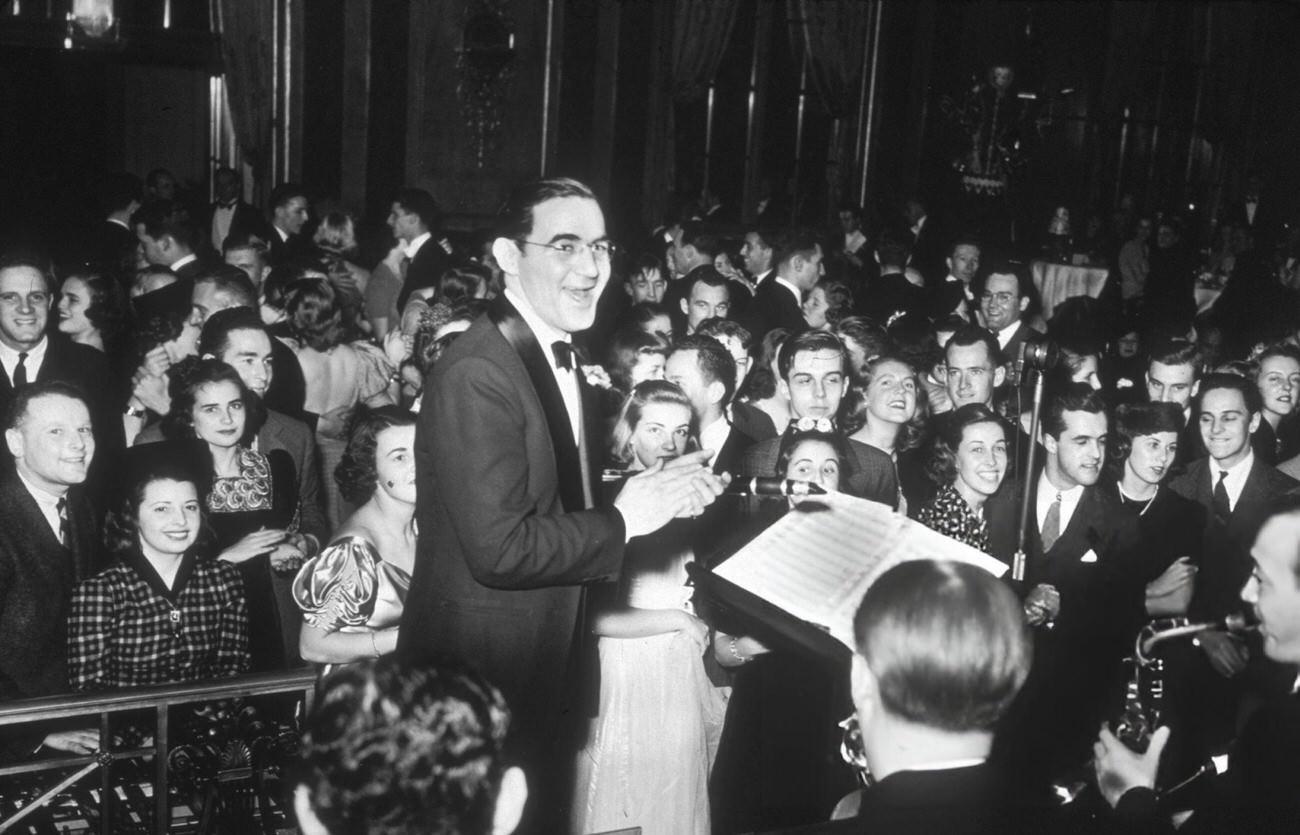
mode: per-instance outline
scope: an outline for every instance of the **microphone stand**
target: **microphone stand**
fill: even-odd
[[[1030,510],[1030,480],[1033,476],[1037,443],[1036,439],[1039,425],[1044,388],[1044,376],[1042,370],[1036,370],[1031,415],[1028,450],[1025,462],[1017,540],[1017,549],[1013,557],[1012,578],[1016,583],[1024,583],[1026,568],[1026,554],[1025,550]]]

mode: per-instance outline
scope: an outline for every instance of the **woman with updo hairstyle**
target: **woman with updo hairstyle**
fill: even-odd
[[[281,669],[294,655],[299,621],[276,599],[276,573],[295,572],[312,546],[299,529],[300,514],[296,472],[290,453],[280,448],[263,453],[250,447],[264,415],[259,399],[249,391],[236,371],[221,360],[189,358],[173,369],[170,391],[172,408],[162,424],[166,442],[181,455],[198,457],[209,473],[203,497],[219,560],[238,565],[248,598],[250,622],[253,628],[251,650],[254,671]]]
[[[738,397],[754,406],[769,416],[775,427],[786,427],[791,418],[789,399],[782,395],[777,382],[780,378],[778,359],[781,347],[792,334],[787,328],[772,328],[762,339],[759,350],[748,376],[742,384]]]
[[[364,313],[364,295],[370,279],[370,272],[353,262],[358,249],[355,235],[354,220],[348,213],[336,210],[325,214],[313,236],[318,261],[330,282],[340,297],[345,321],[349,330],[364,333],[368,332],[370,324]]]
[[[346,449],[333,476],[343,496],[358,508],[337,531],[332,542],[301,568],[293,585],[293,596],[305,620],[298,646],[304,659],[321,665],[322,676],[340,665],[393,652],[397,644],[401,616],[415,557],[416,535],[414,514],[416,494],[414,453],[415,415],[398,407],[386,406],[371,410],[360,406],[351,421]]]
[[[811,329],[835,332],[840,322],[852,314],[854,303],[852,293],[847,285],[840,281],[824,279],[818,282],[808,294],[801,307],[805,321]]]
[[[400,359],[394,361],[378,348],[364,341],[350,342],[340,297],[328,281],[304,277],[291,285],[286,296],[286,312],[288,327],[296,345],[295,352],[306,382],[305,411],[316,416],[316,436],[323,472],[332,472],[341,459],[346,443],[346,424],[349,413],[359,404],[374,407],[395,404],[400,394],[400,376],[396,372]],[[332,483],[326,483],[326,515],[332,528],[337,528],[352,510]],[[385,340],[385,345],[400,344],[400,338],[394,337]]]
[[[715,722],[720,728],[722,705],[704,670],[703,655],[709,644],[709,628],[692,610],[685,566],[694,556],[695,519],[677,519],[652,534],[629,542],[619,583],[592,606],[591,631],[596,635],[600,666],[598,711],[586,727],[586,744],[578,756],[571,832],[599,832],[635,825],[648,832],[706,835],[710,830],[707,784],[710,764],[707,729]],[[612,434],[614,456],[630,470],[644,470],[667,463],[688,451],[694,419],[689,398],[671,382],[649,380],[632,389]],[[609,485],[613,494],[623,486],[621,481]]]
[[[982,404],[971,403],[958,408],[945,423],[935,445],[933,457],[929,465],[930,476],[940,490],[916,514],[917,521],[942,534],[986,553],[990,552],[993,539],[985,509],[986,502],[1001,486],[1008,469],[1008,426],[996,413]]]
[[[63,279],[57,304],[58,330],[68,335],[73,342],[86,345],[115,356],[120,348],[120,342],[129,320],[126,304],[120,285],[113,276],[90,268],[84,268],[70,273]]]
[[[1193,590],[1196,568],[1203,556],[1205,508],[1199,503],[1181,496],[1165,486],[1174,465],[1183,428],[1182,410],[1175,402],[1124,404],[1117,408],[1107,447],[1106,474],[1122,507],[1122,512],[1136,520],[1143,546],[1133,552],[1135,572],[1146,585],[1146,610],[1151,617],[1184,616]]]
[[[119,505],[106,518],[105,541],[114,565],[84,581],[73,592],[68,624],[69,677],[73,690],[87,691],[223,678],[244,672],[249,666],[249,623],[240,572],[227,562],[212,559],[212,540],[205,530],[199,480],[185,461],[144,446],[128,452],[128,472]]]

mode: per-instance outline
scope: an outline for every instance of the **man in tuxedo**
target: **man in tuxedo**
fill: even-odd
[[[1215,791],[1201,793],[1198,806],[1188,824],[1190,830],[1221,832],[1293,832],[1300,828],[1300,735],[1300,692],[1293,684],[1288,693],[1272,696],[1248,719],[1229,750],[1227,771],[1216,779]],[[1264,653],[1274,662],[1288,666],[1292,673],[1300,662],[1300,503],[1294,495],[1273,502],[1251,547],[1252,572],[1240,590],[1240,598],[1252,608],[1260,626]],[[1098,784],[1107,800],[1134,831],[1174,834],[1175,829],[1156,807],[1155,785],[1160,757],[1168,737],[1166,729],[1157,730],[1146,753],[1133,752],[1104,728],[1094,749]],[[1201,633],[1201,640],[1214,632]]]
[[[1144,583],[1133,570],[1140,534],[1135,517],[1121,512],[1118,498],[1098,485],[1110,425],[1101,396],[1084,386],[1071,386],[1049,402],[1043,424],[1044,467],[1029,483],[1030,526],[1026,540],[1026,615],[1034,625],[1052,624],[1036,634],[1034,669],[1010,721],[1006,753],[1010,762],[1027,773],[1058,776],[1087,761],[1089,748],[1108,702],[1119,690],[1125,671],[1122,662],[1144,617]]]
[[[1204,456],[1205,450],[1198,421],[1193,419],[1193,400],[1199,391],[1202,362],[1201,353],[1196,343],[1183,339],[1165,339],[1157,340],[1149,350],[1145,384],[1149,402],[1172,402],[1179,406],[1184,415],[1184,429],[1180,435],[1174,469],[1177,474],[1187,469],[1190,463]]]
[[[270,197],[272,220],[268,243],[269,247],[268,262],[272,267],[310,256],[313,244],[301,233],[309,218],[309,199],[305,190],[300,184],[287,182],[274,187]]]
[[[240,178],[238,172],[228,167],[220,167],[214,174],[214,187],[216,199],[208,208],[200,225],[202,241],[200,247],[214,257],[225,252],[225,243],[229,240],[246,240],[252,235],[266,242],[273,234],[266,227],[266,222],[256,208],[242,200]]]
[[[780,378],[777,383],[779,390],[789,399],[792,421],[787,433],[805,426],[810,429],[824,426],[823,431],[833,431],[840,405],[849,388],[850,379],[846,369],[846,350],[837,336],[823,331],[806,331],[790,338],[782,346],[778,360]],[[853,458],[848,463],[851,473],[843,491],[896,507],[898,503],[898,484],[893,461],[887,453],[859,441],[846,438],[845,443]],[[747,451],[741,465],[741,474],[745,476],[777,476],[783,436],[758,442]]]
[[[238,238],[233,236],[227,236],[223,252],[224,263],[241,269],[251,280],[254,290],[260,293],[264,279],[269,269],[267,247],[264,241],[255,237]]]
[[[803,330],[806,326],[801,307],[803,298],[813,288],[824,273],[822,247],[815,233],[806,229],[796,229],[780,234],[775,243],[775,276],[762,282],[739,322],[753,335],[755,340],[760,340],[771,330],[778,327],[796,331]]]
[[[770,416],[751,404],[734,398],[739,393],[752,365],[753,360],[750,351],[752,347],[752,336],[746,329],[732,320],[716,318],[704,321],[697,329],[696,334],[711,337],[723,345],[733,359],[736,371],[734,393],[726,408],[727,419],[743,434],[759,441],[774,437],[778,434]]]
[[[393,200],[387,222],[395,237],[403,247],[402,288],[397,299],[397,308],[400,314],[412,292],[438,286],[441,276],[452,264],[450,255],[436,237],[441,231],[441,212],[433,196],[423,189],[407,188],[401,190]]]
[[[0,415],[11,406],[17,392],[27,385],[38,382],[59,381],[72,384],[79,389],[90,410],[99,451],[90,479],[93,493],[106,485],[108,470],[125,445],[118,382],[104,354],[88,346],[74,343],[62,333],[46,333],[53,292],[53,281],[44,262],[20,253],[0,255],[0,369]]]
[[[0,635],[0,701],[55,695],[68,691],[66,620],[72,588],[100,568],[100,534],[83,485],[96,450],[89,408],[79,391],[67,383],[57,381],[28,384],[15,394],[6,412],[5,443],[14,463],[0,472],[0,501],[5,509],[5,523],[0,526]],[[0,760],[22,757],[42,746],[75,754],[93,753],[98,747],[98,733],[90,728],[7,728],[0,746]]]
[[[1206,508],[1203,555],[1188,613],[1195,620],[1216,620],[1238,610],[1237,593],[1250,573],[1250,546],[1274,499],[1300,485],[1255,457],[1250,437],[1261,419],[1262,400],[1257,385],[1236,375],[1213,373],[1201,380],[1193,411],[1208,456],[1191,464],[1183,474],[1171,480],[1170,489]],[[1235,729],[1236,708],[1246,689],[1267,689],[1270,674],[1247,641],[1225,633],[1208,633],[1198,640],[1202,652],[1188,673],[1204,745],[1211,752],[1223,750]]]
[[[493,252],[505,275],[505,293],[453,343],[433,369],[417,425],[416,454],[420,540],[400,632],[399,651],[421,656],[447,652],[469,659],[506,694],[520,721],[509,747],[528,772],[552,781],[567,772],[566,752],[555,749],[556,733],[566,712],[573,710],[571,684],[565,681],[582,608],[582,584],[617,576],[627,540],[655,531],[674,517],[698,514],[721,492],[723,482],[703,465],[709,451],[689,454],[628,479],[611,506],[598,507],[602,425],[594,395],[573,360],[570,335],[591,326],[599,296],[610,275],[610,252],[602,210],[588,186],[565,178],[525,183],[514,189],[499,213]],[[559,832],[555,806],[562,801],[563,788],[540,787],[530,820]]]
[[[937,321],[956,314],[966,321],[973,321],[977,301],[970,286],[980,267],[981,249],[978,241],[968,237],[959,237],[953,242],[946,260],[947,276],[933,289],[931,318]]]

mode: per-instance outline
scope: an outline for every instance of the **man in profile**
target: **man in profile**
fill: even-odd
[[[430,832],[463,835],[506,835],[517,828],[529,789],[522,770],[504,765],[503,749],[512,713],[499,691],[475,672],[445,663],[438,666],[409,663],[391,655],[346,666],[325,681],[304,732],[294,804],[299,826],[304,835],[323,835],[382,831],[391,835],[425,835]]]

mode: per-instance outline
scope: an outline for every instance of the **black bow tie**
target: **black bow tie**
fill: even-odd
[[[560,340],[552,343],[551,348],[554,358],[556,368],[563,370],[570,371],[575,368],[577,356],[577,352],[570,343]]]
[[[224,203],[218,202],[218,208],[228,210],[233,210],[236,206],[238,201],[232,201],[228,203]]]

